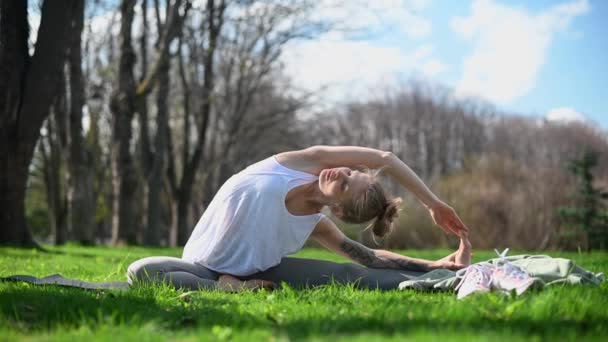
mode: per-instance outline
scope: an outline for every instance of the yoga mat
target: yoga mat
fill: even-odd
[[[66,278],[59,274],[54,274],[49,276],[41,278],[37,278],[33,276],[25,275],[14,275],[6,277],[0,277],[0,281],[4,281],[25,282],[36,285],[56,285],[68,287],[80,288],[89,290],[108,289],[126,290],[130,288],[129,282],[87,282],[75,279]]]

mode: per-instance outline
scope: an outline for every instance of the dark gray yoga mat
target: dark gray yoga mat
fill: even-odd
[[[129,282],[87,282],[75,279],[66,278],[57,273],[49,276],[41,278],[37,278],[33,276],[25,275],[14,275],[6,277],[0,277],[0,281],[27,282],[36,285],[56,285],[68,287],[80,288],[89,290],[106,289],[110,289],[125,290],[130,288]]]

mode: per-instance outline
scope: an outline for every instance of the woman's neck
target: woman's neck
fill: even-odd
[[[307,206],[315,208],[319,211],[324,207],[331,204],[330,200],[321,192],[318,185],[318,181],[298,187],[293,189],[288,196],[297,198],[297,202],[302,203],[306,203]]]

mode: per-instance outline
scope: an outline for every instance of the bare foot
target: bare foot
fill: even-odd
[[[244,284],[247,289],[255,290],[254,291],[262,289],[262,288],[268,290],[273,290],[278,286],[273,282],[268,280],[252,279],[244,281]]]
[[[257,290],[264,288],[268,290],[272,290],[276,287],[275,283],[271,281],[255,279],[247,280],[243,281],[231,275],[223,274],[218,279],[218,288],[225,291],[232,292],[242,291],[247,289],[256,291]]]
[[[455,263],[467,266],[471,264],[472,256],[472,246],[467,238],[462,239],[461,237],[459,248],[455,256]]]

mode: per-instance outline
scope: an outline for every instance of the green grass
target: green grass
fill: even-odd
[[[0,340],[106,340],[110,341],[135,340],[139,341],[156,340],[263,340],[267,341],[310,340],[328,341],[413,340],[459,341],[464,340],[608,340],[608,282],[598,286],[558,286],[516,297],[510,297],[493,293],[474,296],[459,302],[453,293],[426,293],[398,290],[385,292],[355,289],[348,286],[333,285],[310,290],[295,290],[288,288],[272,292],[245,292],[233,294],[212,291],[187,293],[166,287],[140,287],[125,291],[93,291],[16,283],[0,282]],[[25,274],[44,276],[56,273],[89,281],[125,280],[125,269],[135,259],[155,255],[179,256],[179,249],[83,247],[69,245],[60,248],[50,247],[51,254],[25,249],[0,248],[0,275]],[[552,252],[551,255],[575,259],[579,265],[592,271],[608,273],[608,253],[585,254]],[[321,250],[307,249],[296,255],[340,261],[345,259]],[[447,250],[401,251],[405,254],[426,258],[438,258],[447,254]],[[476,252],[476,261],[494,256],[489,252]],[[520,250],[510,254],[522,254]]]

